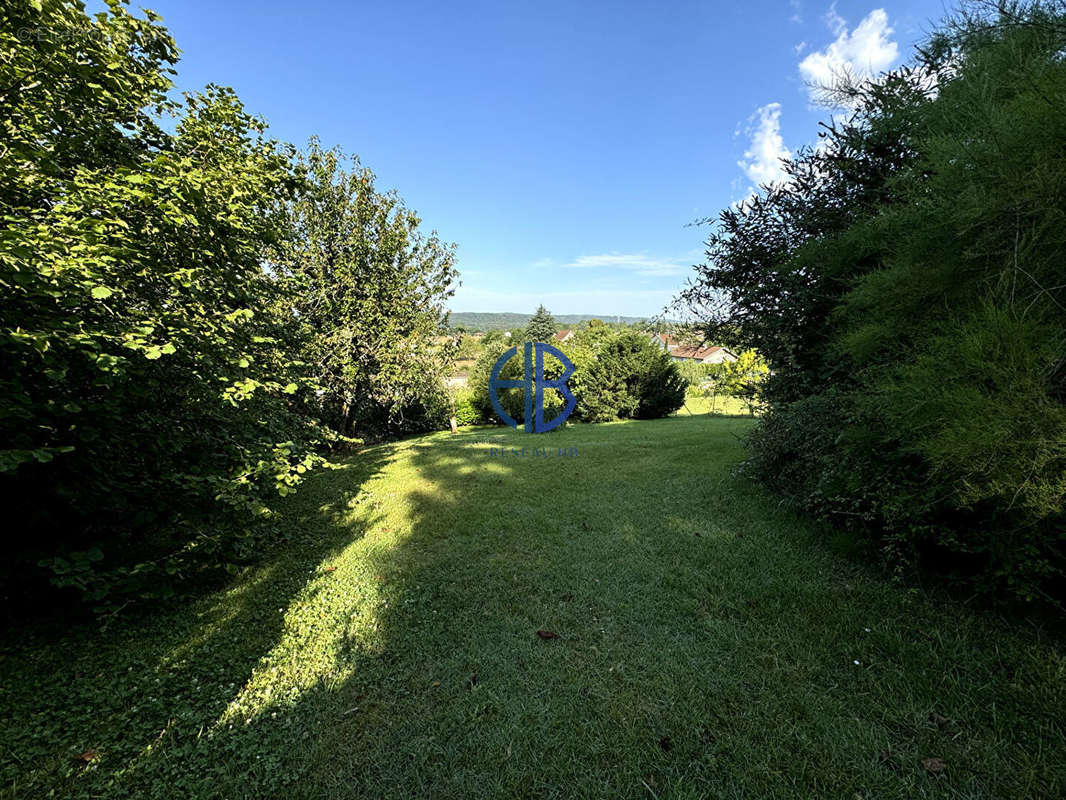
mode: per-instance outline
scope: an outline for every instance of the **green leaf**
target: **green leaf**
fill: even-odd
[[[94,299],[105,299],[111,296],[114,292],[110,288],[103,286],[96,286],[91,290],[91,294]]]

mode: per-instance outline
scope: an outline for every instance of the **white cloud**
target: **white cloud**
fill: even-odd
[[[774,102],[758,108],[748,121],[747,132],[751,137],[750,144],[742,159],[738,164],[755,186],[782,182],[786,177],[780,159],[791,157],[791,153],[784,144],[780,131],[781,104]]]
[[[889,68],[897,59],[899,51],[898,44],[889,39],[893,32],[884,9],[874,9],[849,33],[846,21],[837,13],[834,4],[826,14],[825,22],[837,38],[824,49],[811,52],[799,64],[800,73],[808,84],[811,100],[820,100],[825,88],[830,87],[842,79],[868,79]]]
[[[789,5],[793,13],[790,18],[790,21],[794,23],[802,23],[801,8],[800,0],[789,0]]]
[[[690,268],[690,262],[682,260],[652,257],[644,253],[625,254],[609,253],[603,254],[581,256],[565,266],[569,268],[609,268],[632,271],[639,275],[659,277],[686,274]]]
[[[846,21],[836,10],[836,5],[834,1],[830,6],[823,18],[824,22],[833,32],[839,36],[846,33],[847,28]]]

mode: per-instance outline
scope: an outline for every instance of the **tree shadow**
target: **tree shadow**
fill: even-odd
[[[995,682],[1003,667],[994,626],[947,609],[883,601],[884,586],[873,570],[811,549],[809,540],[776,541],[771,530],[806,524],[784,510],[767,510],[763,493],[741,488],[724,457],[700,475],[688,470],[706,447],[735,448],[736,421],[707,436],[666,435],[680,423],[666,421],[574,427],[535,437],[502,428],[412,441],[404,452],[416,477],[403,496],[405,536],[360,553],[375,581],[358,602],[345,590],[336,619],[354,608],[373,611],[373,626],[326,633],[333,644],[315,679],[301,684],[298,702],[249,706],[251,725],[280,741],[299,730],[307,742],[283,768],[290,796],[605,797],[760,795],[789,786],[796,795],[853,796],[857,791],[915,794],[927,778],[922,771],[878,768],[859,777],[842,766],[889,751],[912,763],[936,749],[959,766],[948,792],[1009,793],[1010,777],[989,778],[987,759],[1004,745],[995,735],[960,745],[929,719],[929,708],[989,729],[999,724],[979,710],[996,704]],[[911,617],[868,642],[861,626],[880,611],[907,608]],[[920,679],[948,668],[966,652],[968,674],[954,683]],[[248,765],[252,782],[272,792],[279,786],[267,771]],[[892,666],[882,674],[855,670],[856,655]],[[1028,748],[1051,733],[1045,720],[1028,736]],[[1025,713],[1039,719],[1041,702],[1024,703]],[[822,765],[793,775],[796,762]],[[299,650],[292,644],[275,652],[280,659]],[[922,638],[928,628],[939,630],[937,643]],[[577,457],[537,454],[574,449]],[[668,470],[656,481],[656,463]]]
[[[991,628],[961,616],[953,629],[917,603],[899,624],[870,616],[902,609],[861,567],[811,549],[804,536],[777,537],[777,530],[803,530],[803,522],[730,476],[739,422],[714,427],[673,419],[566,428],[534,437],[504,428],[479,428],[367,448],[343,471],[321,477],[288,516],[307,538],[192,613],[124,637],[138,655],[121,654],[130,676],[105,671],[121,643],[109,642],[98,660],[78,653],[72,663],[103,669],[97,678],[76,677],[68,706],[50,676],[44,705],[24,704],[16,725],[41,727],[35,739],[57,743],[67,762],[80,746],[101,749],[99,762],[72,765],[64,795],[231,797],[615,797],[795,794],[925,794],[924,773],[877,766],[878,752],[946,754],[962,776],[965,759],[992,758],[988,736],[955,744],[926,718],[934,706],[947,718],[967,714],[975,730],[1001,725],[980,715],[981,706],[995,706],[995,680],[1003,660]],[[944,787],[947,792],[995,795],[1010,785],[979,777]],[[969,683],[910,678],[938,672],[966,657]],[[857,656],[885,664],[881,673],[856,669]],[[1047,726],[1010,735],[1039,739]],[[1054,704],[1046,697],[1032,700],[1033,713]],[[18,681],[31,684],[29,659]]]
[[[84,621],[72,626],[40,625],[5,641],[0,656],[5,682],[0,740],[6,752],[1,784],[11,796],[21,796],[20,784],[29,796],[42,796],[42,787],[57,787],[58,796],[97,796],[102,784],[119,795],[125,785],[138,785],[146,764],[170,765],[153,779],[177,793],[207,785],[186,774],[197,769],[198,739],[282,636],[286,607],[307,587],[308,579],[334,554],[365,534],[366,527],[351,524],[346,511],[366,500],[363,487],[395,457],[388,447],[367,448],[340,468],[310,476],[302,490],[281,503],[281,514],[289,528],[285,541],[228,586],[186,606],[142,613],[119,621],[108,630]]]

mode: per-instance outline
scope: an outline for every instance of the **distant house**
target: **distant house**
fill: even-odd
[[[565,342],[571,339],[574,335],[574,331],[570,329],[566,329],[556,332],[553,338],[557,341],[561,342]]]
[[[737,356],[727,349],[719,346],[700,347],[690,346],[676,346],[668,352],[674,361],[692,361],[705,364],[714,364],[737,361]]]
[[[669,334],[657,333],[659,334],[651,334],[650,341],[662,350],[669,352],[673,351],[680,345],[675,338]]]

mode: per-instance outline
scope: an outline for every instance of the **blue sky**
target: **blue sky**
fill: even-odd
[[[302,144],[313,134],[356,155],[378,174],[380,188],[395,188],[445,240],[457,242],[462,284],[451,304],[453,311],[532,311],[541,301],[556,313],[655,315],[672,296],[700,257],[707,230],[688,224],[742,198],[760,181],[775,179],[778,155],[815,140],[818,121],[830,113],[813,105],[807,84],[842,68],[878,71],[898,64],[946,10],[940,2],[903,0],[886,3],[755,0],[748,2],[599,3],[319,2],[152,0],[183,51],[177,86],[191,91],[213,82],[234,87],[250,111],[266,118],[275,137]]]

